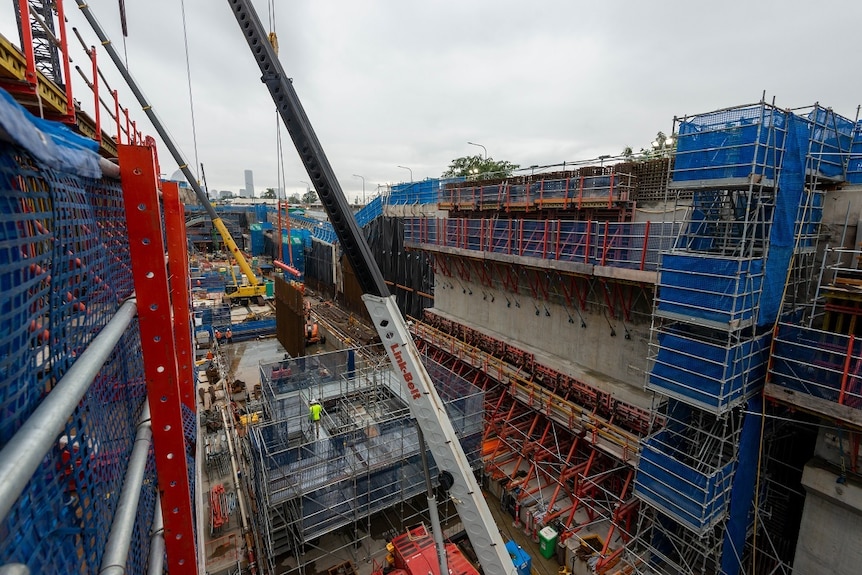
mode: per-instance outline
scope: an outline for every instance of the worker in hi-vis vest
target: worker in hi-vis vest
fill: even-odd
[[[312,399],[310,403],[309,410],[309,420],[312,424],[314,429],[315,437],[319,437],[319,430],[322,407],[317,399]]]

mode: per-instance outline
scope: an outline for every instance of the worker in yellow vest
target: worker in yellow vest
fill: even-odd
[[[309,419],[314,429],[315,437],[318,438],[319,436],[319,429],[322,409],[321,405],[317,399],[312,399],[310,403],[309,410]]]

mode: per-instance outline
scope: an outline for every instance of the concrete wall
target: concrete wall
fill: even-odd
[[[509,291],[488,288],[477,283],[471,283],[455,278],[442,277],[438,272],[436,279],[434,307],[468,324],[502,334],[514,344],[522,343],[557,357],[564,362],[572,362],[582,370],[595,373],[596,377],[616,379],[637,387],[643,387],[650,323],[630,324],[597,312],[580,312],[580,316],[573,308],[531,298],[528,286],[521,286],[528,293],[517,295]],[[581,316],[586,326],[581,328]]]
[[[862,485],[851,479],[841,482],[835,468],[830,467],[816,458],[805,467],[802,481],[807,493],[793,567],[795,573],[803,573],[807,575],[857,575],[862,567]]]

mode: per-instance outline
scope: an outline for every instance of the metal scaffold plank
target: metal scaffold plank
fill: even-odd
[[[140,334],[151,413],[154,449],[164,523],[168,570],[173,574],[197,574],[192,494],[186,457],[187,448],[183,432],[182,399],[179,385],[180,377],[178,371],[168,275],[165,265],[165,253],[153,150],[149,146],[120,146],[119,155],[133,275],[138,301]]]

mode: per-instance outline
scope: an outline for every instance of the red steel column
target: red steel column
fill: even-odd
[[[21,29],[22,49],[24,52],[26,64],[25,80],[30,86],[34,93],[38,90],[38,84],[36,68],[30,17],[29,4],[27,0],[19,0],[18,5],[21,21]]]
[[[66,106],[66,115],[65,122],[71,124],[76,124],[76,113],[74,105],[70,68],[70,58],[68,52],[68,47],[65,15],[62,0],[56,0],[55,5],[57,12],[58,24],[60,35],[60,49],[63,59],[63,70],[65,86]]]
[[[157,178],[152,148],[140,146],[119,145],[118,150],[133,273],[139,310],[139,325],[151,415],[154,449],[164,523],[164,535],[169,571],[172,575],[196,574],[197,564],[194,533],[195,520],[186,455],[186,445],[183,432],[182,405],[172,320],[170,295],[157,189]]]
[[[194,413],[196,409],[194,374],[194,361],[192,339],[192,325],[190,303],[189,268],[186,231],[185,226],[184,209],[179,198],[179,187],[177,182],[163,182],[162,187],[169,267],[170,267],[170,289],[174,313],[173,322],[179,378],[179,387],[183,404]]]

